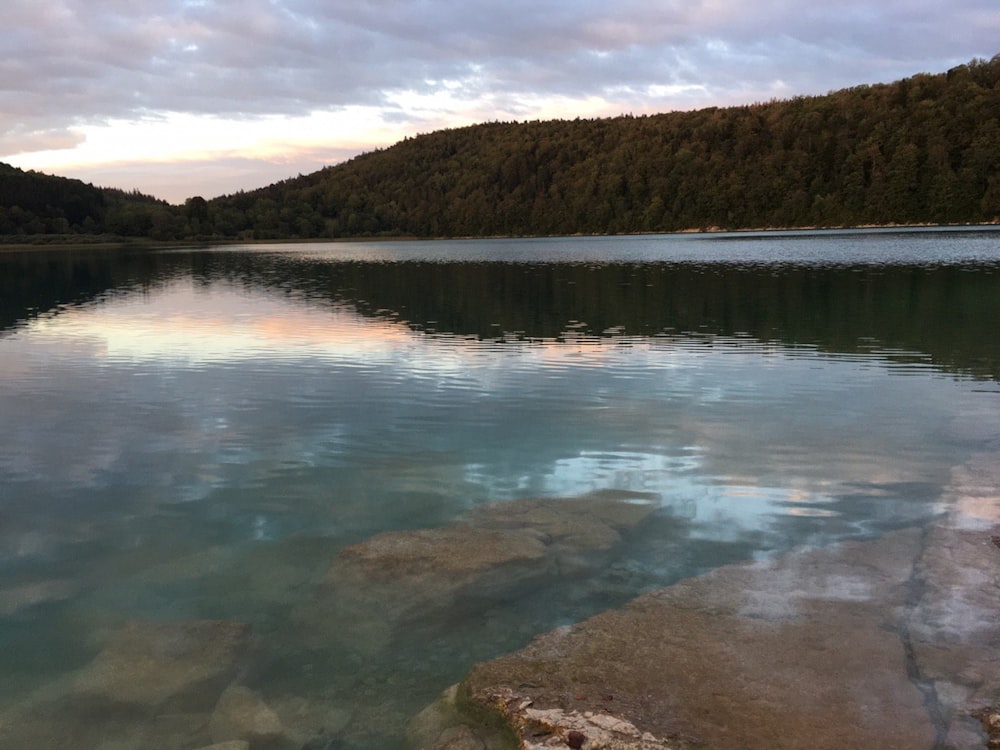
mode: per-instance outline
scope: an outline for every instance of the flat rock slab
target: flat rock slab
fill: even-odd
[[[871,747],[909,749],[934,747],[936,732],[924,708],[924,694],[908,675],[907,650],[892,620],[905,604],[912,562],[920,548],[920,534],[896,533],[878,545],[857,543],[791,554],[780,559],[723,569],[639,598],[622,609],[603,613],[582,623],[541,636],[522,651],[475,667],[462,685],[465,699],[488,708],[495,705],[499,688],[512,689],[536,710],[597,712],[625,719],[640,730],[683,746],[770,748],[817,748]]]
[[[1000,533],[1000,451],[982,453],[953,470],[949,490],[943,501],[949,512],[940,522],[928,530],[922,554],[914,570],[920,593],[906,619],[916,663],[921,679],[933,689],[933,706],[947,726],[945,744],[950,747],[978,747],[984,729],[995,742],[991,747],[1000,747],[1000,720],[992,718],[1000,715],[1000,547],[993,542]]]
[[[460,747],[500,747],[493,735],[480,729],[483,716],[492,716],[516,736],[521,747],[646,748],[746,748],[832,750],[875,747],[886,749],[979,748],[997,745],[1000,697],[1000,550],[991,540],[1000,534],[1000,455],[991,452],[957,468],[941,503],[947,514],[930,528],[893,532],[877,540],[846,542],[822,548],[802,548],[783,556],[720,569],[636,599],[624,607],[538,637],[524,650],[475,666],[451,698],[452,709],[433,707],[416,719],[415,746],[438,749],[462,736],[452,726],[462,723],[475,737]],[[615,735],[601,735],[609,726],[623,729]]]

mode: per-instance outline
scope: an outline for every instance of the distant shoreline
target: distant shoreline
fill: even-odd
[[[81,238],[87,235],[33,235],[39,239],[35,242],[11,242],[5,237],[0,237],[0,253],[53,250],[80,250],[84,249],[103,250],[189,248],[238,245],[392,242],[434,242],[511,239],[548,239],[565,238],[661,236],[707,234],[744,234],[871,230],[940,229],[1000,229],[1000,222],[947,224],[925,223],[844,225],[840,226],[814,226],[768,227],[728,229],[719,227],[691,228],[667,232],[646,232],[611,234],[507,235],[419,237],[415,236],[384,236],[253,239],[238,239],[226,238],[158,241],[146,238],[123,237],[113,238],[103,235],[95,235],[92,242]]]

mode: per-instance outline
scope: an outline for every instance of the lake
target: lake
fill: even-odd
[[[46,250],[0,253],[0,728],[12,727],[14,747],[72,745],[79,748],[198,747],[210,744],[207,715],[229,680],[247,686],[290,727],[287,747],[391,748],[401,746],[407,721],[475,663],[521,647],[534,636],[719,566],[925,524],[941,514],[951,471],[1000,437],[1000,230],[963,228],[419,242],[285,244],[151,250]],[[573,498],[613,497],[646,509],[595,543],[578,534],[579,555],[550,562],[515,581],[483,577],[412,604],[362,597],[375,612],[348,610],[334,560],[381,534],[451,527],[478,512],[537,498],[564,512]],[[132,623],[251,623],[254,635],[231,653],[197,657],[218,664],[212,697],[200,699],[184,681],[130,702],[120,695],[148,680],[135,654],[155,649]]]

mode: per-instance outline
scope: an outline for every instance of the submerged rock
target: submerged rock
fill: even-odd
[[[903,750],[1000,747],[1000,554],[993,540],[1000,537],[1000,452],[993,451],[957,467],[941,501],[945,514],[928,528],[897,531],[875,540],[846,542],[823,548],[802,548],[777,558],[726,567],[637,598],[624,607],[539,636],[523,650],[475,666],[460,685],[415,719],[411,727],[412,745],[423,750],[444,750],[450,725],[489,750],[498,724],[515,735],[519,748],[560,747],[607,748],[695,747],[836,750],[852,746]]]
[[[84,668],[72,676],[46,686],[0,716],[0,747],[16,750],[23,748],[71,748],[81,750],[115,747],[125,749],[155,747],[165,750],[180,750],[212,744],[208,729],[209,717],[221,694],[240,669],[251,646],[251,626],[245,623],[215,620],[173,623],[130,622],[113,634],[102,651]]]
[[[210,718],[209,729],[212,739],[216,742],[239,740],[247,741],[252,748],[265,747],[275,747],[283,744],[284,727],[276,712],[267,705],[257,693],[243,686],[231,686],[222,693]]]
[[[68,580],[56,579],[31,582],[18,586],[0,590],[0,617],[6,617],[28,608],[41,604],[68,599],[77,593],[80,584]]]
[[[407,731],[408,746],[422,750],[429,747],[435,750],[507,750],[514,741],[513,733],[504,726],[478,723],[464,714],[456,702],[458,685],[453,685],[442,693],[439,699],[419,713],[409,724]]]
[[[73,693],[106,703],[160,711],[210,711],[223,689],[232,681],[242,658],[249,649],[252,627],[246,623],[213,620],[175,623],[130,622],[114,635],[107,645],[76,679]]]
[[[332,565],[326,582],[333,587],[348,587],[369,592],[375,587],[392,593],[392,597],[385,597],[390,608],[401,614],[420,607],[445,602],[459,592],[476,583],[484,585],[492,582],[513,584],[524,578],[536,575],[548,560],[546,538],[534,529],[493,529],[460,524],[449,527],[384,533],[344,550]]]
[[[575,498],[537,499],[496,503],[474,510],[459,522],[439,528],[386,532],[344,549],[333,562],[313,602],[299,610],[296,617],[321,639],[339,638],[361,647],[380,648],[398,623],[453,606],[460,599],[490,600],[545,578],[575,574],[587,566],[594,554],[606,551],[622,541],[621,532],[640,523],[658,507],[657,496],[646,493],[602,492]]]
[[[621,532],[634,527],[643,521],[656,509],[659,498],[656,494],[621,491],[601,491],[575,498],[563,499],[530,499],[485,505],[469,513],[470,524],[487,528],[507,531],[524,529],[542,535],[556,563],[563,572],[576,566],[578,554],[610,549],[622,541]]]

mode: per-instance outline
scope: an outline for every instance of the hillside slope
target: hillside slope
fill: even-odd
[[[209,202],[215,229],[224,234],[244,231],[256,237],[393,235],[442,236],[607,233],[680,230],[691,228],[985,222],[1000,218],[1000,54],[989,61],[975,61],[939,75],[922,74],[890,84],[857,87],[826,95],[738,107],[610,119],[485,124],[423,135],[304,177]]]

